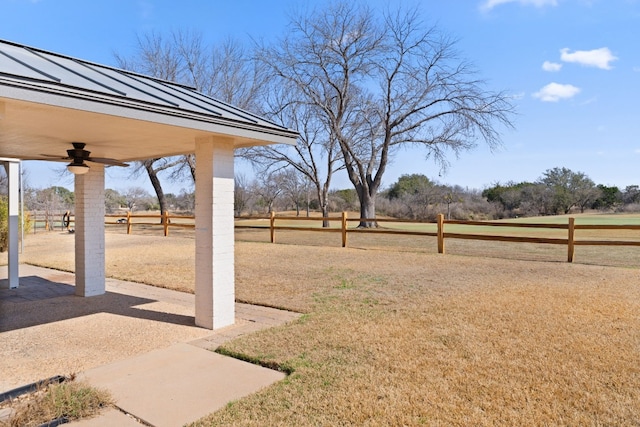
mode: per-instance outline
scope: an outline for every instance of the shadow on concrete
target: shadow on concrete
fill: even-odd
[[[112,292],[107,292],[102,295],[90,297],[83,297],[75,296],[75,286],[68,283],[64,283],[37,276],[20,277],[19,287],[14,289],[0,289],[0,332],[25,328],[100,313],[109,313],[117,315],[189,326],[195,326],[194,317],[145,309],[140,306],[158,301],[156,300]],[[69,274],[59,274],[61,280],[69,281]],[[7,279],[0,279],[0,287],[6,284]],[[53,277],[58,278],[53,272]]]

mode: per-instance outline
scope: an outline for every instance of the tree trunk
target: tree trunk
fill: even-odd
[[[319,183],[316,183],[316,188],[318,200],[320,206],[321,212],[323,218],[328,218],[328,208],[329,198],[328,196],[329,192],[330,178],[329,176],[322,187],[321,187]],[[323,228],[327,228],[330,227],[330,222],[327,220],[323,220]],[[309,216],[309,213],[306,215]]]
[[[321,207],[321,211],[323,219],[328,217],[328,206],[323,204]],[[330,227],[330,222],[327,220],[323,220],[323,228],[327,228]]]
[[[185,160],[189,167],[190,173],[194,183],[196,182],[196,162],[195,155],[193,154],[189,154],[185,156]]]
[[[360,198],[360,219],[375,219],[372,221],[367,221],[361,220],[357,228],[376,228],[379,226],[375,220],[376,215],[375,208],[376,197],[371,195],[365,190],[357,192]]]
[[[156,194],[159,203],[161,216],[167,211],[166,201],[164,193],[159,179],[156,172],[153,167],[153,161],[145,161],[144,165]],[[160,221],[162,222],[162,218]]]

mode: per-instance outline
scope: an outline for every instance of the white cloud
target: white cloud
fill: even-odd
[[[549,84],[545,86],[539,91],[533,94],[533,97],[537,98],[544,102],[557,102],[561,100],[571,98],[579,93],[581,89],[570,84],[560,84],[555,82]]]
[[[595,67],[608,70],[612,68],[609,63],[618,59],[607,47],[586,51],[576,51],[572,52],[567,48],[560,49],[561,56],[561,60],[565,62],[576,63],[584,66]]]
[[[636,72],[640,72],[640,67],[633,67],[633,71]]]
[[[553,6],[557,6],[559,0],[485,0],[480,7],[483,11],[489,11],[498,6],[503,4],[514,3],[518,3],[521,5],[532,5],[536,7],[543,7],[548,5]]]
[[[548,61],[545,61],[542,66],[542,70],[550,72],[555,72],[560,71],[561,67],[562,69],[562,64]]]

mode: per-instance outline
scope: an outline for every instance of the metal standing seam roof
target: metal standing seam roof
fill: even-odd
[[[6,41],[0,40],[0,102],[5,99],[46,104],[66,108],[83,109],[82,105],[101,105],[92,111],[141,120],[155,121],[173,126],[187,127],[207,131],[213,125],[212,132],[220,132],[221,128],[227,129],[230,135],[238,134],[245,138],[255,138],[255,134],[264,134],[266,143],[282,142],[294,144],[297,132],[200,93],[191,87],[34,48]]]

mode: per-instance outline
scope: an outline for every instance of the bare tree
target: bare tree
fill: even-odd
[[[178,55],[182,64],[180,76],[180,81],[190,85],[205,94],[236,107],[252,112],[259,112],[260,93],[265,90],[265,80],[266,76],[260,62],[252,60],[252,53],[236,40],[228,38],[217,44],[206,46],[202,39],[202,34],[179,31],[172,33],[172,48]],[[195,177],[196,159],[194,154],[190,153],[181,157],[181,161],[176,166],[170,177],[174,180],[182,180],[186,175],[195,183]]]
[[[117,191],[113,189],[105,189],[105,207],[106,213],[111,214],[115,212],[119,209],[124,205],[126,205],[126,198]]]
[[[279,173],[276,178],[275,178],[282,189],[283,195],[291,202],[292,202],[296,210],[296,216],[300,216],[300,206],[304,201],[306,190],[306,177],[296,169],[288,168]]]
[[[463,201],[463,197],[462,196],[463,192],[459,186],[452,186],[446,187],[441,187],[441,196],[443,200],[447,207],[447,211],[446,218],[451,220],[451,205],[454,204],[459,203]]]
[[[180,55],[171,40],[167,40],[160,34],[155,32],[151,32],[141,36],[137,36],[137,51],[132,57],[128,58],[122,56],[116,53],[115,58],[118,66],[124,69],[166,80],[176,82],[182,79],[184,71],[184,67]]]
[[[262,98],[266,88],[267,76],[263,62],[254,60],[254,53],[236,40],[228,38],[222,42],[213,46],[209,56],[209,65],[206,75],[207,79],[201,83],[194,79],[194,86],[204,93],[224,102],[254,113],[260,113],[262,109]]]
[[[137,36],[137,52],[132,58],[126,58],[116,54],[116,61],[121,68],[141,73],[169,81],[179,81],[183,78],[185,66],[179,51],[171,40],[166,40],[159,33],[152,32],[142,36]],[[169,166],[166,159],[154,158],[135,162],[136,164],[131,173],[134,177],[143,170],[147,173],[154,189],[160,206],[161,213],[165,213],[167,204],[158,174],[160,171],[168,169],[176,164],[174,160]]]
[[[169,177],[172,181],[177,182],[181,182],[186,180],[195,185],[196,179],[196,159],[194,153],[191,153],[180,156],[179,161],[175,164]]]
[[[129,210],[132,213],[137,209],[141,207],[148,207],[149,203],[150,195],[147,191],[140,187],[130,187],[123,195],[124,199]]]
[[[274,204],[283,191],[276,173],[270,173],[268,174],[262,174],[261,179],[254,181],[254,187],[252,190],[258,197],[261,204],[267,208],[267,213],[271,213],[273,210]]]
[[[235,215],[239,216],[249,207],[249,203],[253,195],[250,189],[250,185],[247,180],[246,176],[243,174],[236,174],[234,178],[234,205]]]
[[[629,185],[625,187],[623,194],[623,204],[634,204],[640,202],[640,186],[636,185]]]
[[[300,135],[295,146],[281,145],[276,145],[256,147],[241,152],[241,156],[249,160],[262,172],[268,173],[274,170],[290,167],[305,177],[307,181],[313,186],[323,217],[328,217],[330,187],[333,175],[338,171],[344,169],[344,165],[341,161],[342,155],[336,138],[324,121],[321,113],[315,105],[309,104],[304,101],[304,94],[294,85],[280,79],[275,79],[270,85],[270,92],[266,98],[264,114],[284,125],[297,129]],[[329,223],[325,221],[324,226],[328,227]]]
[[[176,207],[180,210],[189,213],[193,213],[195,209],[195,192],[191,191],[187,191],[186,189],[182,189],[180,193],[176,198]]]
[[[190,85],[205,94],[248,111],[257,112],[260,98],[259,93],[265,89],[265,76],[260,62],[252,60],[252,53],[234,39],[227,39],[220,43],[209,46],[203,40],[201,32],[175,31],[166,36],[153,31],[137,38],[137,51],[131,59],[116,55],[116,59],[120,67],[174,82]],[[151,159],[140,162],[139,166],[146,170],[153,185],[162,210],[167,204],[163,201],[162,188],[157,172],[170,169],[169,179],[176,181],[188,180],[195,184],[195,175],[196,159],[192,152],[171,160],[161,159]]]
[[[134,162],[134,167],[130,174],[135,177],[144,171],[148,176],[156,194],[161,212],[163,214],[168,211],[168,204],[160,179],[159,174],[164,171],[170,170],[182,164],[182,158],[178,157],[169,157],[167,158],[152,158]]]
[[[493,148],[500,143],[495,123],[511,127],[510,116],[513,108],[505,94],[487,91],[471,66],[457,57],[454,42],[433,28],[424,28],[416,10],[386,12],[380,20],[368,7],[345,1],[340,1],[306,15],[295,15],[289,26],[290,30],[278,46],[263,48],[261,56],[269,65],[273,73],[284,83],[295,86],[304,96],[304,102],[321,112],[321,120],[338,143],[348,175],[358,194],[361,218],[375,218],[375,200],[394,150],[401,146],[414,145],[422,146],[443,168],[447,166],[446,153],[451,150],[454,154],[473,148],[480,139]],[[362,221],[361,227],[375,226],[375,221]]]

